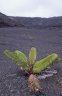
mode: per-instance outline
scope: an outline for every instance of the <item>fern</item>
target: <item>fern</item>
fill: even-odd
[[[26,71],[33,73],[38,73],[42,71],[55,61],[58,59],[58,55],[56,53],[52,53],[52,54],[47,56],[47,57],[44,58],[39,61],[36,61],[36,48],[32,47],[30,50],[29,55],[29,57],[28,57],[22,52],[18,50],[17,50],[14,52],[8,51],[10,50],[6,50],[5,49],[4,54],[10,58],[14,61],[16,62],[16,64],[25,69],[27,68],[28,70]]]
[[[18,50],[17,50],[14,52],[8,51],[10,50],[5,50],[4,53],[6,56],[10,58],[14,61],[15,61],[16,64],[21,67],[25,70],[26,70],[26,71],[29,75],[29,76],[28,80],[29,84],[31,90],[36,92],[40,90],[41,89],[40,86],[37,76],[33,75],[35,73],[39,73],[45,69],[51,64],[56,61],[56,63],[59,59],[58,55],[55,53],[51,53],[53,54],[49,55],[42,59],[38,61],[36,61],[36,48],[32,47],[30,50],[29,55],[29,57],[28,57],[22,52]]]

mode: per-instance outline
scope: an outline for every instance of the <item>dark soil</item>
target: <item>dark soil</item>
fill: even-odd
[[[40,93],[35,94],[30,92],[28,86],[27,78],[29,77],[25,76],[25,73],[21,71],[19,67],[16,64],[6,57],[5,57],[3,53],[5,49],[12,50],[10,51],[15,51],[17,49],[23,51],[28,57],[29,49],[32,47],[36,47],[38,52],[37,56],[37,60],[38,60],[49,54],[53,53],[54,52],[58,54],[61,59],[62,57],[62,28],[53,28],[39,29],[35,29],[19,28],[0,28],[0,96],[62,96],[62,62],[61,62],[58,64],[54,64],[50,67],[52,68],[56,70],[57,70],[58,73],[54,75],[51,77],[47,78],[43,80],[40,80],[41,84],[41,86],[43,89],[43,91],[39,94]]]

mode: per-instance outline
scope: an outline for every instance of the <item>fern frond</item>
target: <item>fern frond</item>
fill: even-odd
[[[29,55],[29,62],[30,64],[34,64],[36,60],[36,48],[32,47],[30,50]]]
[[[49,55],[43,59],[41,60],[36,62],[33,66],[33,73],[39,73],[46,68],[51,64],[53,63],[51,62],[54,62],[58,57],[58,55],[54,53],[50,55]]]

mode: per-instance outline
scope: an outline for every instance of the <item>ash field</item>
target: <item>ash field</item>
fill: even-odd
[[[6,25],[7,26],[3,27],[1,25],[0,32],[0,96],[62,96],[62,61],[58,63],[59,64],[53,63],[50,67],[50,69],[57,70],[57,73],[52,76],[45,79],[40,80],[41,86],[43,88],[43,92],[45,94],[42,94],[42,93],[37,95],[30,92],[28,87],[27,76],[25,76],[25,73],[21,71],[19,67],[12,61],[10,60],[12,59],[8,59],[4,54],[4,50],[9,49],[7,50],[15,51],[17,49],[22,51],[28,56],[29,51],[31,47],[36,47],[37,51],[37,60],[41,59],[46,56],[52,53],[57,53],[62,60],[62,26],[57,27],[59,26],[45,27],[46,28],[42,27],[43,28],[35,27],[35,28],[31,26],[32,27],[28,27],[22,26],[23,27],[18,26],[20,27],[15,26],[11,27]]]
[[[30,28],[32,29],[24,28],[8,27],[10,28],[0,28],[0,96],[35,96],[35,95],[30,93],[27,85],[28,81],[27,83],[27,78],[24,74],[16,64],[6,57],[5,57],[3,53],[5,51],[3,50],[9,49],[7,50],[15,51],[17,49],[23,51],[28,57],[29,49],[32,47],[36,47],[37,49],[37,60],[38,60],[49,54],[54,53],[54,52],[58,54],[61,59],[62,57],[62,27],[58,28],[52,28],[40,29],[36,29]],[[53,69],[56,69],[57,70],[57,74],[53,75],[53,76],[40,81],[41,82],[41,86],[44,90],[44,92],[46,95],[47,96],[62,96],[62,62],[58,63],[60,64],[54,64],[50,67]],[[43,96],[41,93],[39,96]]]

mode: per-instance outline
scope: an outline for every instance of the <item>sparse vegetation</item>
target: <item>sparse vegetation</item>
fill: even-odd
[[[52,54],[47,56],[47,57],[44,58],[39,61],[36,61],[36,48],[32,47],[30,50],[28,58],[23,52],[22,52],[18,50],[17,50],[14,52],[7,50],[4,51],[4,54],[10,58],[14,61],[15,61],[15,63],[19,66],[21,66],[19,67],[26,71],[29,75],[28,81],[30,89],[34,92],[35,90],[35,92],[40,90],[41,89],[38,78],[37,79],[36,75],[33,75],[39,73],[45,69],[51,64],[55,61],[57,61],[59,59],[57,54],[56,53],[52,53]]]

